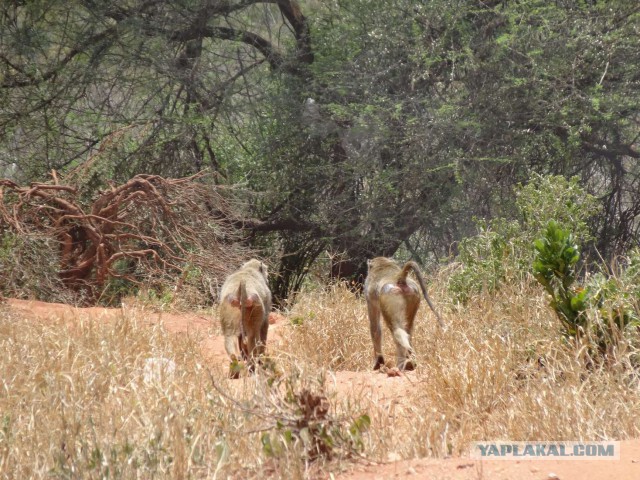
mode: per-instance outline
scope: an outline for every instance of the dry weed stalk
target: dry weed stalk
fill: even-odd
[[[370,425],[370,419],[365,413],[356,417],[349,415],[337,416],[332,412],[331,403],[325,391],[323,374],[315,381],[305,376],[296,366],[289,366],[286,376],[270,358],[268,363],[257,370],[256,375],[250,381],[255,389],[249,402],[238,400],[225,391],[209,371],[209,377],[212,385],[219,395],[220,406],[229,405],[249,416],[259,419],[261,425],[246,434],[260,433],[263,452],[269,457],[283,457],[287,451],[299,451],[299,455],[308,463],[320,460],[330,460],[334,458],[348,458],[358,454],[364,445],[361,437]],[[278,361],[286,360],[281,357]]]
[[[467,307],[443,311],[448,330],[440,333],[423,307],[414,339],[419,364],[410,377],[391,378],[371,372],[371,355],[364,300],[340,286],[318,292],[301,294],[290,318],[300,317],[300,325],[278,325],[282,342],[269,344],[268,350],[283,372],[280,377],[264,371],[237,381],[226,378],[226,359],[217,363],[202,350],[202,339],[187,335],[173,335],[123,309],[122,317],[108,323],[95,319],[68,319],[68,325],[19,318],[0,306],[0,470],[0,478],[102,477],[127,478],[313,478],[340,469],[336,463],[355,447],[370,461],[465,454],[471,441],[507,439],[517,441],[570,439],[589,440],[637,438],[640,433],[640,395],[638,374],[621,367],[586,370],[576,346],[563,341],[560,328],[541,290],[525,284],[503,287],[498,294],[477,294]],[[142,376],[148,358],[168,358],[177,364],[170,383],[146,386]],[[340,389],[340,382],[321,390],[323,375],[363,380],[363,385]],[[329,460],[314,439],[338,441]],[[366,412],[371,425],[358,437],[359,427],[367,426],[360,413]],[[435,281],[434,302],[443,302]],[[323,396],[331,401],[328,412]]]

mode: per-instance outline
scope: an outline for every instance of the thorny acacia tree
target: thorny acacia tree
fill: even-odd
[[[450,244],[472,231],[472,216],[509,215],[514,183],[526,182],[531,171],[579,176],[602,201],[602,212],[595,212],[594,230],[600,251],[609,256],[638,241],[638,93],[640,62],[637,45],[640,6],[633,0],[540,2],[434,0],[429,2],[345,0],[331,2],[186,0],[159,1],[70,2],[48,1],[3,4],[2,17],[0,144],[5,165],[16,163],[19,175],[37,179],[52,168],[70,168],[99,153],[100,161],[92,162],[87,183],[98,187],[111,177],[123,182],[140,172],[179,177],[210,166],[224,182],[241,182],[259,194],[253,208],[254,219],[239,222],[254,232],[254,242],[277,252],[281,258],[275,289],[280,298],[299,286],[307,267],[324,251],[345,255],[332,264],[335,276],[358,276],[368,256],[393,254],[402,244],[415,254],[445,255]]]
[[[221,165],[228,139],[233,135],[220,127],[241,123],[241,107],[228,100],[233,97],[247,103],[255,102],[260,89],[254,88],[246,95],[235,95],[245,87],[240,81],[258,69],[262,75],[271,70],[294,71],[298,62],[311,61],[307,26],[296,1],[160,1],[154,0],[101,2],[87,1],[69,2],[47,0],[40,2],[4,2],[1,8],[2,40],[0,53],[1,129],[3,136],[3,164],[15,163],[20,174],[35,178],[54,169],[58,170],[80,163],[116,135],[115,151],[104,175],[128,178],[136,173],[149,172],[172,176],[194,173],[208,166],[224,174],[228,165]],[[280,51],[280,33],[270,30],[282,17],[286,20],[294,45],[286,58]]]
[[[465,2],[446,0],[419,2],[397,0],[380,5],[364,0],[336,2],[313,28],[314,55],[309,82],[283,88],[286,96],[269,114],[276,119],[271,137],[272,169],[265,170],[263,183],[275,180],[279,188],[272,194],[280,200],[268,204],[268,216],[282,219],[292,233],[283,240],[296,285],[294,265],[308,264],[316,251],[346,252],[346,262],[333,263],[339,274],[361,274],[368,256],[393,254],[402,244],[413,255],[446,256],[450,245],[473,231],[472,217],[514,216],[514,185],[527,182],[531,173],[579,175],[589,191],[601,199],[601,211],[593,211],[593,232],[601,255],[612,257],[640,240],[640,176],[638,140],[640,136],[640,51],[637,47],[640,7],[637,2],[517,2],[503,1]],[[306,106],[295,116],[292,99]]]

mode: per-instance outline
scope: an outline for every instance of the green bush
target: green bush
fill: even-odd
[[[505,280],[521,271],[519,266],[522,249],[520,245],[522,233],[520,224],[514,221],[510,222],[503,219],[499,219],[489,222],[477,221],[479,232],[476,236],[464,239],[459,243],[459,254],[457,258],[459,268],[449,279],[449,290],[456,300],[462,303],[466,303],[472,295],[481,291],[495,292]]]
[[[576,265],[580,257],[580,252],[572,234],[567,230],[560,228],[556,222],[550,220],[542,238],[535,241],[536,258],[533,263],[534,276],[551,297],[550,305],[554,310],[564,327],[566,335],[570,338],[586,341],[591,360],[594,356],[608,356],[613,353],[621,340],[636,341],[640,322],[638,311],[638,295],[640,288],[640,255],[637,251],[631,252],[623,269],[618,276],[598,273],[590,278],[582,285],[576,285]]]
[[[596,198],[588,193],[579,185],[578,176],[567,179],[561,176],[542,176],[535,174],[527,185],[516,187],[516,205],[522,218],[523,229],[527,232],[530,240],[537,239],[547,227],[549,221],[554,221],[562,228],[568,229],[579,244],[583,244],[592,239],[588,222],[598,207],[598,202]]]
[[[552,298],[551,305],[562,322],[568,334],[572,336],[578,335],[579,329],[584,327],[586,317],[585,313],[587,302],[588,290],[583,288],[575,288],[574,284],[576,277],[576,265],[580,257],[580,252],[572,234],[567,230],[561,229],[555,221],[550,221],[543,237],[534,242],[536,257],[533,263],[534,276]]]
[[[458,255],[459,269],[450,277],[449,290],[455,300],[465,304],[472,295],[485,291],[493,292],[506,282],[519,282],[529,275],[535,252],[532,246],[535,239],[539,237],[551,219],[560,227],[571,231],[578,242],[587,242],[590,238],[588,220],[595,210],[597,204],[595,198],[587,193],[579,186],[577,178],[567,179],[560,176],[546,176],[534,175],[527,185],[517,187],[515,191],[519,219],[510,221],[503,218],[477,222],[479,233],[460,242]]]

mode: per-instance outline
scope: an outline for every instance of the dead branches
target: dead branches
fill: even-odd
[[[54,183],[34,183],[28,186],[20,186],[9,180],[0,180],[0,234],[7,230],[17,235],[36,233],[55,239],[59,246],[58,251],[48,253],[59,257],[59,277],[67,287],[75,291],[81,291],[91,299],[97,299],[111,279],[120,279],[137,284],[150,280],[170,282],[179,290],[187,274],[195,271],[213,278],[225,278],[229,268],[235,266],[247,254],[238,246],[242,231],[224,219],[236,217],[234,204],[220,188],[207,181],[207,174],[200,173],[191,177],[179,179],[167,179],[154,175],[139,175],[120,185],[101,191],[90,201],[83,201],[74,186],[58,184],[58,178],[54,174]]]

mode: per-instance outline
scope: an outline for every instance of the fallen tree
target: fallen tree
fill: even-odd
[[[84,200],[75,186],[62,184],[54,171],[51,182],[21,186],[10,180],[0,180],[0,235],[13,234],[19,237],[39,236],[54,239],[57,251],[42,253],[59,257],[58,277],[65,287],[81,296],[85,302],[96,302],[114,279],[137,285],[153,282],[172,286],[175,292],[180,292],[186,282],[197,276],[204,292],[209,290],[207,283],[224,278],[248,253],[242,245],[242,229],[226,219],[235,218],[236,205],[228,191],[210,182],[205,172],[187,178],[169,179],[154,175],[138,175],[123,184],[100,191],[90,200]]]

